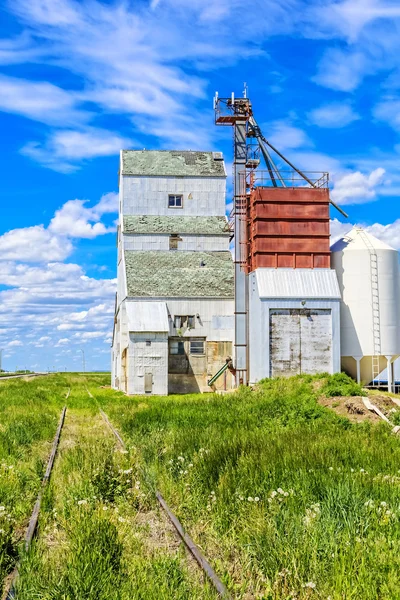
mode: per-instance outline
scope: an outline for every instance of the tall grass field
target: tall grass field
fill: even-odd
[[[47,599],[84,600],[210,599],[218,597],[186,554],[156,502],[154,492],[159,489],[188,532],[198,544],[234,598],[363,600],[400,599],[400,440],[385,423],[367,421],[353,422],[323,405],[322,397],[361,396],[365,393],[345,375],[266,380],[253,390],[246,388],[224,396],[211,394],[161,397],[127,397],[108,388],[108,374],[57,374],[31,380],[13,380],[0,382],[0,566],[3,580],[19,558],[20,566],[15,596],[20,600]],[[44,497],[37,538],[26,555],[23,550],[22,537],[33,506],[63,404],[69,406],[52,477]],[[121,452],[99,413],[101,406],[127,443],[128,452]]]

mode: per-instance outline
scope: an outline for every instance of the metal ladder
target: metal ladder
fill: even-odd
[[[371,243],[366,233],[363,229],[359,229],[358,233],[369,251],[370,259],[371,292],[373,327],[373,343],[374,353],[372,357],[372,385],[379,385],[376,381],[379,376],[380,372],[381,339],[380,326],[380,313],[379,294],[378,271],[378,257],[375,249]]]

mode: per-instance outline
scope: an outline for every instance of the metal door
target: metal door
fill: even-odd
[[[147,393],[152,393],[153,385],[153,374],[151,373],[146,372],[144,376],[144,391],[147,395]]]
[[[314,374],[320,372],[332,372],[332,334],[331,311],[327,309],[275,309],[270,311],[270,377],[287,377],[302,373]]]

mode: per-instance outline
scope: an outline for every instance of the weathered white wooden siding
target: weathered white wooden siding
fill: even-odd
[[[129,340],[128,362],[127,366],[128,380],[127,394],[145,394],[145,374],[151,374],[153,383],[152,390],[152,394],[159,395],[168,395],[168,337],[166,333],[139,333],[141,334],[129,333]]]
[[[290,376],[302,373],[314,374],[320,372],[331,372],[332,366],[332,318],[330,309],[314,309],[306,311],[302,309],[270,309],[270,376]]]
[[[192,235],[182,234],[178,242],[176,251],[225,251],[229,250],[229,237],[213,235],[208,236]],[[170,248],[170,234],[124,234],[124,250],[136,250],[140,251],[147,250],[154,251],[158,250],[167,252]],[[179,230],[179,220],[177,220],[177,230]]]
[[[169,316],[169,336],[177,336],[178,332],[174,327],[174,316],[195,315],[195,328],[183,332],[183,337],[205,337],[211,341],[233,341],[234,329],[234,301],[221,299],[193,299],[149,298],[139,297],[137,301],[144,302],[165,301],[166,303]],[[135,303],[135,298],[130,298],[125,301],[128,303]],[[200,315],[198,319],[196,315]]]
[[[340,298],[324,299],[302,297],[292,298],[260,298],[256,274],[252,272],[249,276],[249,337],[251,341],[249,348],[250,382],[254,383],[263,378],[271,376],[270,311],[284,311],[288,309],[318,311],[330,311],[331,331],[331,341],[330,348],[314,370],[312,354],[320,354],[323,348],[328,348],[328,339],[324,336],[328,331],[327,320],[323,319],[312,325],[315,329],[315,337],[321,336],[321,329],[325,332],[322,338],[322,346],[315,349],[314,333],[309,331],[311,325],[305,322],[301,324],[305,336],[311,337],[310,345],[310,352],[305,355],[302,371],[307,372],[325,371],[331,373],[340,372]],[[280,324],[287,331],[276,332],[277,339],[281,338],[282,344],[286,344],[286,354],[281,354],[281,360],[293,360],[293,371],[298,372],[298,362],[296,358],[300,341],[293,333],[296,328],[294,322],[286,323],[284,318]],[[289,331],[292,327],[293,331]]]
[[[219,177],[155,177],[149,176],[143,177],[123,175],[120,179],[120,196],[122,200],[122,215],[129,215],[199,215],[217,216],[225,214],[225,195],[226,179]],[[168,208],[168,194],[183,194],[183,208]]]

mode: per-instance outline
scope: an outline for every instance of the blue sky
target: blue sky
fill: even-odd
[[[397,204],[400,190],[400,6],[397,0],[288,1],[254,0],[248,6],[241,1],[217,2],[210,0],[138,0],[134,2],[53,0],[5,0],[0,9],[0,112],[1,192],[0,249],[0,346],[3,350],[3,368],[80,369],[83,348],[88,369],[108,369],[116,270],[115,228],[117,189],[118,153],[120,148],[223,150],[230,170],[232,148],[231,129],[213,126],[212,98],[217,89],[220,95],[240,94],[246,81],[256,117],[265,135],[299,167],[311,171],[330,171],[333,199],[350,214],[347,223],[332,209],[332,235],[337,238],[356,223],[365,225],[374,234],[400,250],[400,223]]]

